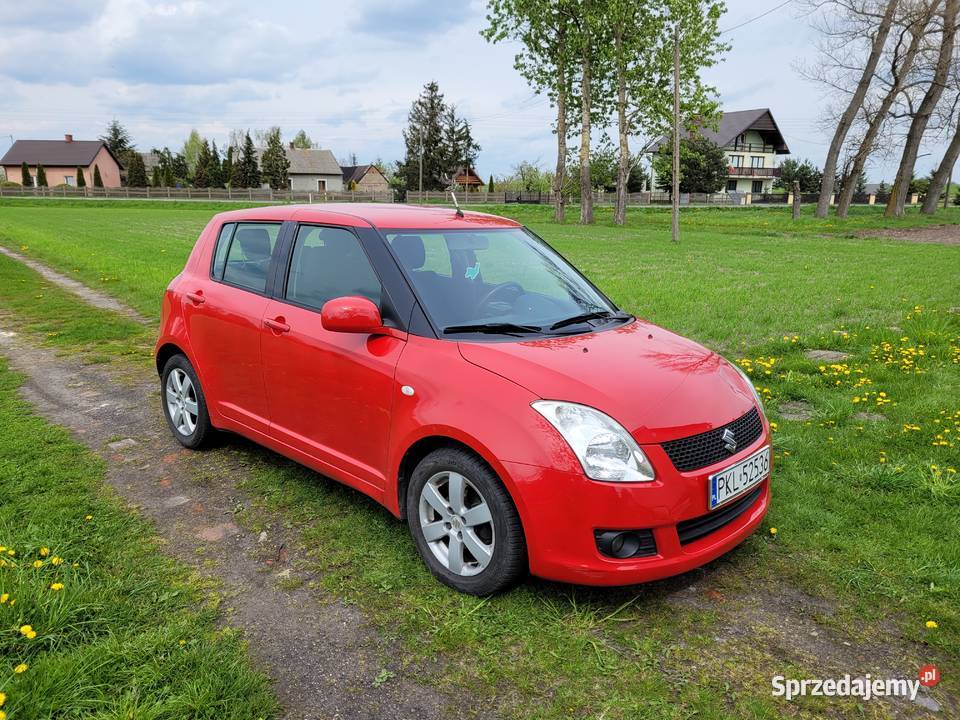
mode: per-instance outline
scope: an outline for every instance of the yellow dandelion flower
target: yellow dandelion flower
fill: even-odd
[[[50,561],[52,565],[57,566],[61,565],[64,562],[62,558],[58,556],[54,556]]]
[[[1,707],[5,704],[7,697],[5,693],[1,692],[0,693],[0,707]]]
[[[33,629],[31,625],[24,625],[20,627],[19,632],[24,635],[28,635],[29,633],[33,631]]]
[[[0,595],[0,604],[6,604],[9,599],[9,594],[7,593],[3,593],[1,594]]]
[[[14,674],[21,674],[27,671],[30,666],[26,663],[21,663],[14,668]]]
[[[178,644],[181,646],[184,646],[185,644],[185,640],[181,639]]]
[[[7,718],[7,716],[5,712],[1,710],[0,711],[0,720],[6,720]]]
[[[43,567],[44,563],[42,560],[35,560],[32,564],[34,568],[38,569]]]
[[[57,582],[58,583],[52,583],[49,588],[53,591],[59,591],[63,589],[65,584],[61,583]]]
[[[938,623],[932,620],[927,620],[929,621],[926,621],[925,625],[927,629],[937,629],[938,627]]]
[[[7,550],[7,555],[12,557],[16,555],[16,551],[12,549],[8,549],[10,550]]]
[[[771,527],[769,530],[770,534],[773,536],[775,536],[776,535],[778,531],[776,527]]]
[[[49,555],[50,551],[48,547],[42,547],[39,552],[40,556],[42,557],[46,557]]]

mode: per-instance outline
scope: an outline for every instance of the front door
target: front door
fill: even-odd
[[[382,293],[381,283],[357,237],[349,230],[337,227],[300,225],[295,237],[285,286],[267,306],[262,337],[264,375],[271,416],[271,436],[313,459],[317,468],[372,495],[385,487],[387,453],[392,403],[396,390],[393,374],[406,341],[390,336],[331,332],[322,328],[320,310],[326,301],[341,296],[363,296],[380,305]]]
[[[269,428],[269,417],[261,364],[261,322],[268,303],[267,280],[281,225],[277,223],[227,223],[220,230],[208,276],[189,276],[185,281],[184,315],[197,365],[203,373],[202,379],[208,399],[217,413],[229,420],[265,434]]]

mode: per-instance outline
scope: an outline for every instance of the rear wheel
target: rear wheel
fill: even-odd
[[[419,463],[412,476],[406,499],[408,523],[420,555],[431,571],[440,581],[459,591],[475,595],[489,595],[509,588],[521,578],[527,567],[526,547],[518,514],[509,495],[497,476],[477,457],[462,449],[448,448],[432,452]]]
[[[184,355],[175,355],[168,360],[161,375],[161,398],[164,415],[176,439],[184,446],[193,449],[199,448],[209,440],[214,431],[210,423],[203,392],[198,378],[192,366]]]

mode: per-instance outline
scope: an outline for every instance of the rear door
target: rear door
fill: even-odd
[[[185,288],[184,313],[192,347],[202,375],[208,402],[216,413],[230,421],[264,434],[269,431],[269,415],[261,364],[261,324],[268,302],[269,285],[274,263],[273,259],[282,225],[275,222],[241,222],[224,224],[219,233],[208,276],[195,278],[195,286]]]
[[[349,295],[367,297],[379,306],[386,319],[392,315],[380,278],[355,232],[348,228],[303,224],[296,230],[288,264],[286,283],[278,283],[274,298],[266,307],[263,332],[263,362],[271,419],[271,433],[276,439],[311,458],[317,467],[374,496],[383,489],[392,405],[396,391],[394,373],[406,340],[391,336],[332,332],[322,328],[320,312],[326,300]]]

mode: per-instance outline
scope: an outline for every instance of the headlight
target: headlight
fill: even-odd
[[[751,379],[740,366],[734,363],[729,363],[742,377],[750,389],[757,403],[759,409],[763,414],[764,409],[762,400]]]
[[[552,424],[567,442],[579,460],[587,476],[594,480],[628,482],[648,482],[654,480],[655,474],[651,465],[631,435],[613,419],[593,408],[573,403],[543,400],[532,403],[532,407]]]

